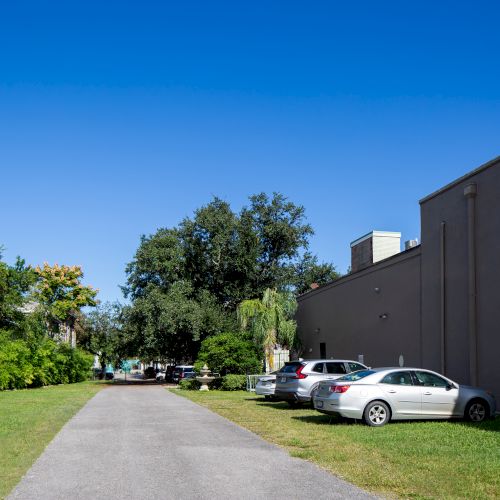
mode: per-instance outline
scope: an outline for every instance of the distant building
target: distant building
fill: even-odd
[[[331,357],[357,359],[360,355],[369,366],[415,366],[436,370],[461,383],[476,385],[492,390],[500,400],[500,208],[500,156],[421,200],[421,245],[414,240],[407,241],[404,252],[399,251],[399,233],[372,232],[351,243],[352,273],[331,283],[312,290],[299,297],[297,315],[298,329],[306,358]]]

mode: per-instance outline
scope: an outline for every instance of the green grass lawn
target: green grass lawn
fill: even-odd
[[[103,385],[97,382],[85,382],[74,384],[52,386],[44,388],[0,392],[0,498],[4,498],[18,482],[61,428]]]
[[[177,394],[184,396],[198,403],[288,450],[292,456],[306,459],[367,490],[384,495],[408,498],[500,498],[500,418],[478,425],[474,425],[459,421],[441,421],[392,423],[380,428],[372,428],[361,424],[345,423],[321,414],[309,408],[292,409],[285,403],[272,403],[245,392],[208,392],[172,390]]]

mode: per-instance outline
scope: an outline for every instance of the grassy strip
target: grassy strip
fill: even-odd
[[[361,424],[347,423],[321,414],[309,408],[290,409],[286,403],[271,403],[245,392],[204,392],[172,390],[177,394],[184,396],[204,406],[261,436],[265,439],[287,449],[291,455],[308,460],[363,488],[383,495],[418,498],[500,498],[500,418],[477,425],[456,421],[451,422],[441,421],[392,423],[381,428],[371,428]]]
[[[0,392],[0,498],[4,498],[19,481],[63,425],[94,395],[102,388],[102,384],[95,382],[85,382],[73,384],[52,386],[43,388]]]

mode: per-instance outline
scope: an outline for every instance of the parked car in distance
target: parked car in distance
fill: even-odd
[[[113,365],[109,364],[105,367],[104,379],[107,380],[113,380],[114,378],[114,370]]]
[[[366,366],[358,362],[350,360],[328,359],[320,359],[316,360],[302,360],[287,362],[276,375],[276,380],[275,395],[278,399],[286,401],[292,406],[303,403],[312,401],[312,397],[319,387],[319,383],[323,380],[332,380],[354,371],[367,369]]]
[[[155,378],[157,373],[155,368],[152,366],[148,366],[150,367],[145,368],[143,374],[144,378],[147,379]]]
[[[177,366],[176,366],[173,372],[172,378],[173,382],[177,383],[181,380],[186,377],[186,373],[190,372],[194,372],[194,367],[191,365],[179,365]]]
[[[173,380],[173,373],[175,369],[175,365],[168,365],[165,370],[165,381],[168,382],[172,382]]]
[[[464,418],[473,422],[480,422],[495,415],[496,403],[493,394],[479,388],[459,384],[433,371],[423,369],[398,367],[369,369],[348,374],[334,381],[324,381],[320,383],[318,391],[314,398],[314,408],[323,413],[337,415],[348,418],[361,419],[368,425],[378,427],[383,426],[391,420],[433,419]]]
[[[279,371],[274,371],[269,374],[259,377],[255,386],[255,395],[263,396],[267,399],[275,399],[276,375]]]

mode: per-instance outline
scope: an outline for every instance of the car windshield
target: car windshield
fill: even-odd
[[[356,381],[362,379],[367,376],[372,374],[376,372],[372,370],[361,370],[359,371],[350,373],[341,377],[336,379],[336,381]]]

